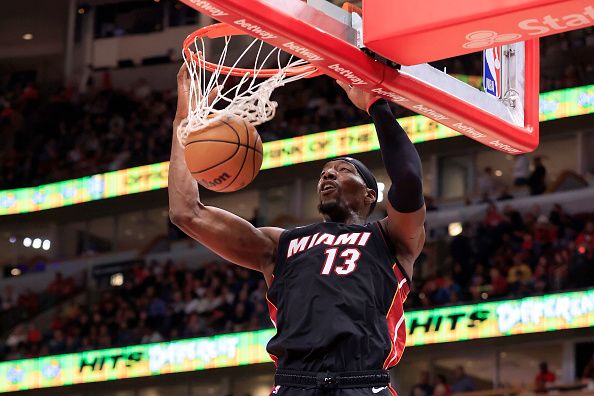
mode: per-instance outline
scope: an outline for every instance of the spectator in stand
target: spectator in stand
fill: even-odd
[[[503,214],[505,218],[506,226],[508,227],[508,231],[515,236],[519,236],[525,228],[524,221],[519,211],[515,210],[514,208],[509,205],[506,205],[503,210]]]
[[[548,364],[547,362],[541,362],[539,366],[539,371],[535,378],[535,391],[541,393],[547,392],[547,387],[552,384],[556,381],[556,376],[553,372],[549,371]]]
[[[478,191],[483,201],[488,201],[493,198],[496,193],[497,189],[497,181],[494,175],[491,167],[487,166],[484,170],[482,174],[478,179]]]
[[[566,229],[573,227],[573,221],[571,216],[565,212],[564,208],[560,204],[556,203],[551,210],[549,214],[549,222],[557,227],[559,237],[565,237]]]
[[[454,277],[456,281],[462,288],[466,288],[471,276],[473,269],[471,262],[471,259],[474,254],[474,249],[471,238],[469,236],[470,223],[464,223],[461,233],[453,238],[450,243],[449,250],[450,255],[455,263],[454,268]],[[457,265],[459,268],[455,269]]]
[[[61,272],[56,272],[54,278],[47,288],[47,293],[53,297],[59,299],[63,297],[68,295],[70,291],[66,281],[63,277]]]
[[[514,186],[523,186],[528,184],[530,174],[529,165],[529,160],[527,154],[519,154],[514,157],[514,160],[512,173],[514,180]]]
[[[17,301],[17,297],[15,294],[11,285],[6,285],[4,288],[3,294],[0,299],[1,304],[0,307],[2,311],[10,310],[11,309],[15,307],[16,307]]]
[[[538,195],[543,194],[546,190],[546,169],[543,164],[541,157],[534,157],[533,162],[534,169],[530,175],[528,185],[529,183],[530,193],[532,195]]]
[[[510,292],[515,296],[524,296],[527,292],[530,284],[532,280],[532,271],[529,265],[526,264],[521,254],[517,253],[514,257],[514,261],[512,266],[508,270],[508,275],[507,280],[509,287]]]
[[[557,231],[557,227],[550,223],[548,217],[544,215],[539,215],[536,222],[533,227],[533,233],[534,239],[539,245],[539,249],[543,249],[547,247],[552,243],[558,239]]]
[[[451,392],[450,387],[445,376],[440,374],[441,375],[437,375],[433,393],[433,396],[447,396],[451,395]]]
[[[456,393],[469,392],[473,391],[476,389],[474,380],[465,372],[464,367],[460,365],[455,368],[455,378],[451,386],[451,391],[454,395]]]
[[[249,322],[251,312],[248,311],[246,304],[242,302],[238,302],[235,306],[233,313],[230,319],[227,323],[228,323],[227,329],[231,332],[235,332],[242,331],[246,330],[247,325]]]
[[[65,341],[64,334],[62,330],[54,330],[52,338],[48,344],[50,354],[60,354],[66,352],[66,346]]]
[[[594,384],[594,354],[593,354],[590,360],[586,365],[582,373],[581,379],[585,382],[589,382],[593,384]]]
[[[594,251],[594,221],[588,221],[585,226],[583,231],[579,233],[575,240],[575,243],[578,248],[581,246],[588,248],[590,251]]]
[[[572,253],[568,269],[568,286],[571,288],[579,288],[590,287],[594,281],[594,251],[586,244],[584,244],[577,246],[573,242],[570,246]]]
[[[39,308],[39,295],[28,289],[26,292],[20,294],[17,301],[17,306],[26,313],[30,316],[37,312]]]
[[[420,374],[420,379],[418,383],[414,385],[411,392],[411,396],[432,396],[434,391],[434,387],[430,384],[430,380],[429,371],[423,370]]]
[[[29,324],[28,328],[27,341],[29,343],[33,345],[35,345],[39,344],[42,340],[42,335],[40,330],[33,324]]]
[[[550,273],[550,265],[547,256],[540,256],[537,264],[533,272],[533,278],[534,290],[539,293],[545,292],[548,284]]]
[[[498,268],[492,268],[489,270],[490,280],[490,296],[495,298],[500,297],[506,296],[508,292],[508,284],[507,279],[503,276]]]
[[[470,280],[468,290],[470,294],[473,301],[483,300],[485,296],[483,293],[488,292],[489,288],[485,274],[485,268],[483,264],[477,264],[474,272]]]
[[[501,214],[496,204],[491,201],[488,204],[485,215],[483,223],[488,228],[492,229],[496,228],[502,224],[504,220],[504,218]]]
[[[437,282],[437,288],[435,292],[433,300],[437,304],[442,305],[459,301],[459,297],[461,293],[461,289],[459,285],[455,283],[450,275],[446,275]]]
[[[261,301],[260,301],[254,305],[254,314],[253,318],[256,320],[255,329],[260,329],[270,327],[271,322],[271,318],[270,318],[268,309],[265,304]]]
[[[18,324],[14,329],[7,338],[5,343],[7,347],[15,349],[21,344],[25,342],[27,338],[27,333],[24,325]]]

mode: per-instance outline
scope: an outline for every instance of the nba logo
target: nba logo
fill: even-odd
[[[501,47],[497,47],[493,48],[490,48],[483,51],[483,84],[485,92],[498,98],[501,98]]]

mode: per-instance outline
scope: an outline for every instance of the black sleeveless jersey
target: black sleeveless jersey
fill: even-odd
[[[268,290],[267,297],[271,318],[277,329],[277,333],[267,345],[267,350],[279,369],[304,371],[341,372],[386,369],[395,365],[399,360],[404,349],[406,334],[404,322],[403,304],[409,291],[409,281],[396,259],[380,224],[376,222],[364,225],[348,225],[330,222],[324,222],[284,231],[280,237],[272,284]]]

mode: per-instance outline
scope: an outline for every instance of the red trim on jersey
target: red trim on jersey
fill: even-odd
[[[277,325],[276,322],[278,309],[277,308],[268,298],[267,293],[266,295],[266,299],[269,311],[269,315],[276,329]],[[276,366],[278,366],[278,357],[270,353],[269,354],[275,365]]]
[[[400,359],[405,348],[406,336],[406,328],[404,320],[404,314],[403,305],[406,299],[408,293],[405,288],[407,285],[407,280],[395,263],[392,268],[399,283],[398,284],[392,300],[391,305],[386,315],[386,319],[391,347],[390,351],[383,364],[383,368],[387,369],[396,365]]]
[[[277,307],[269,300],[267,295],[266,293],[266,298],[267,304],[269,311],[269,315],[276,329],[277,310],[278,311]]]
[[[278,368],[278,357],[270,353],[269,352],[269,356],[272,360],[276,368],[277,366]]]
[[[398,396],[397,392],[396,391],[391,385],[392,384],[388,384],[388,388],[392,396]]]
[[[277,326],[277,313],[278,309],[269,299],[267,293],[266,293],[265,297],[266,299],[270,318],[276,329]],[[277,365],[278,367],[278,357],[274,355],[269,353],[269,355],[273,361],[276,367]],[[274,275],[272,275],[272,278],[274,282]]]

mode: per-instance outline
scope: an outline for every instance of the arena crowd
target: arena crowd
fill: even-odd
[[[113,88],[108,70],[99,78],[89,79],[82,90],[67,88],[56,90],[42,90],[33,82],[4,82],[0,78],[0,133],[3,143],[0,153],[0,189],[25,187],[168,160],[170,146],[172,117],[175,112],[175,92],[171,90],[154,92],[146,80],[139,80],[126,90]],[[329,77],[319,77],[313,85],[309,80],[296,82],[276,90],[272,98],[281,104],[274,120],[257,127],[264,141],[268,141],[293,137],[316,132],[369,123],[369,117],[352,106],[342,91]],[[542,58],[555,57],[563,60],[556,68],[550,67],[543,69],[541,80],[541,92],[594,83],[594,62],[574,50],[594,46],[593,36],[585,29],[541,40]],[[450,73],[475,76],[482,74],[482,60],[480,55],[474,54],[437,62],[433,65]],[[414,114],[407,110],[394,107],[396,117]]]
[[[0,359],[5,360],[120,346],[272,327],[265,300],[266,286],[260,274],[228,263],[212,262],[193,269],[180,262],[136,264],[122,286],[85,293],[56,306],[54,317],[44,325],[38,321],[16,326],[0,348]],[[440,271],[428,272],[430,244],[416,264],[412,290],[406,303],[407,309],[413,309],[531,295],[594,286],[594,213],[571,217],[559,204],[548,213],[542,213],[538,207],[521,213],[509,205],[500,213],[495,205],[490,205],[481,221],[465,224],[462,234],[440,242],[448,246],[448,255],[438,258]],[[71,279],[57,276],[45,293],[57,296],[72,296],[77,289]],[[8,302],[4,294],[0,299],[1,307],[10,307],[10,301],[19,301],[13,294]],[[28,291],[27,300],[40,300]]]

